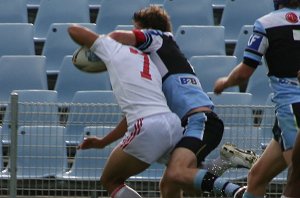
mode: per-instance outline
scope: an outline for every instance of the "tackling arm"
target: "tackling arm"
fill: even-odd
[[[108,34],[109,37],[110,35],[110,37],[118,42],[119,42],[125,45],[136,46],[137,42],[136,44],[136,39],[135,34],[131,31],[117,30],[115,31],[114,31]]]

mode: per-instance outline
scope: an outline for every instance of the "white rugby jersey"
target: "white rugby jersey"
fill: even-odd
[[[150,59],[149,56],[135,48],[130,46],[123,45],[119,43],[107,36],[101,36],[96,40],[91,48],[91,50],[105,62],[109,75],[113,91],[122,110],[126,114],[127,123],[131,123],[140,118],[160,113],[171,112],[168,106],[164,95],[162,91],[162,81],[161,76],[157,68]]]

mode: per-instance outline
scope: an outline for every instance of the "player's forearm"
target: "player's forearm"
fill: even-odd
[[[119,124],[117,125],[115,129],[114,129],[108,134],[104,137],[103,138],[102,140],[105,145],[108,145],[124,136],[127,130],[127,123],[126,118],[123,118]]]
[[[234,86],[238,86],[242,85],[247,82],[255,70],[255,68],[253,68],[243,63],[240,63],[237,67],[236,66],[228,76],[228,78],[225,84],[226,88]]]

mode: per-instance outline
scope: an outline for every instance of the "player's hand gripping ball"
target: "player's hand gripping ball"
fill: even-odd
[[[82,46],[75,51],[73,55],[72,61],[76,68],[77,68],[82,71],[90,73],[96,73],[106,71],[106,67],[105,63],[88,48],[84,46]]]

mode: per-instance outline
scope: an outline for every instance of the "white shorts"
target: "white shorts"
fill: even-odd
[[[139,119],[135,123],[128,125],[128,130],[119,145],[123,150],[125,152],[133,156],[146,163],[151,164],[156,161],[162,163],[166,164],[169,158],[171,152],[174,148],[178,141],[182,138],[183,134],[183,129],[181,126],[181,122],[179,118],[176,114],[172,113],[162,113]]]

